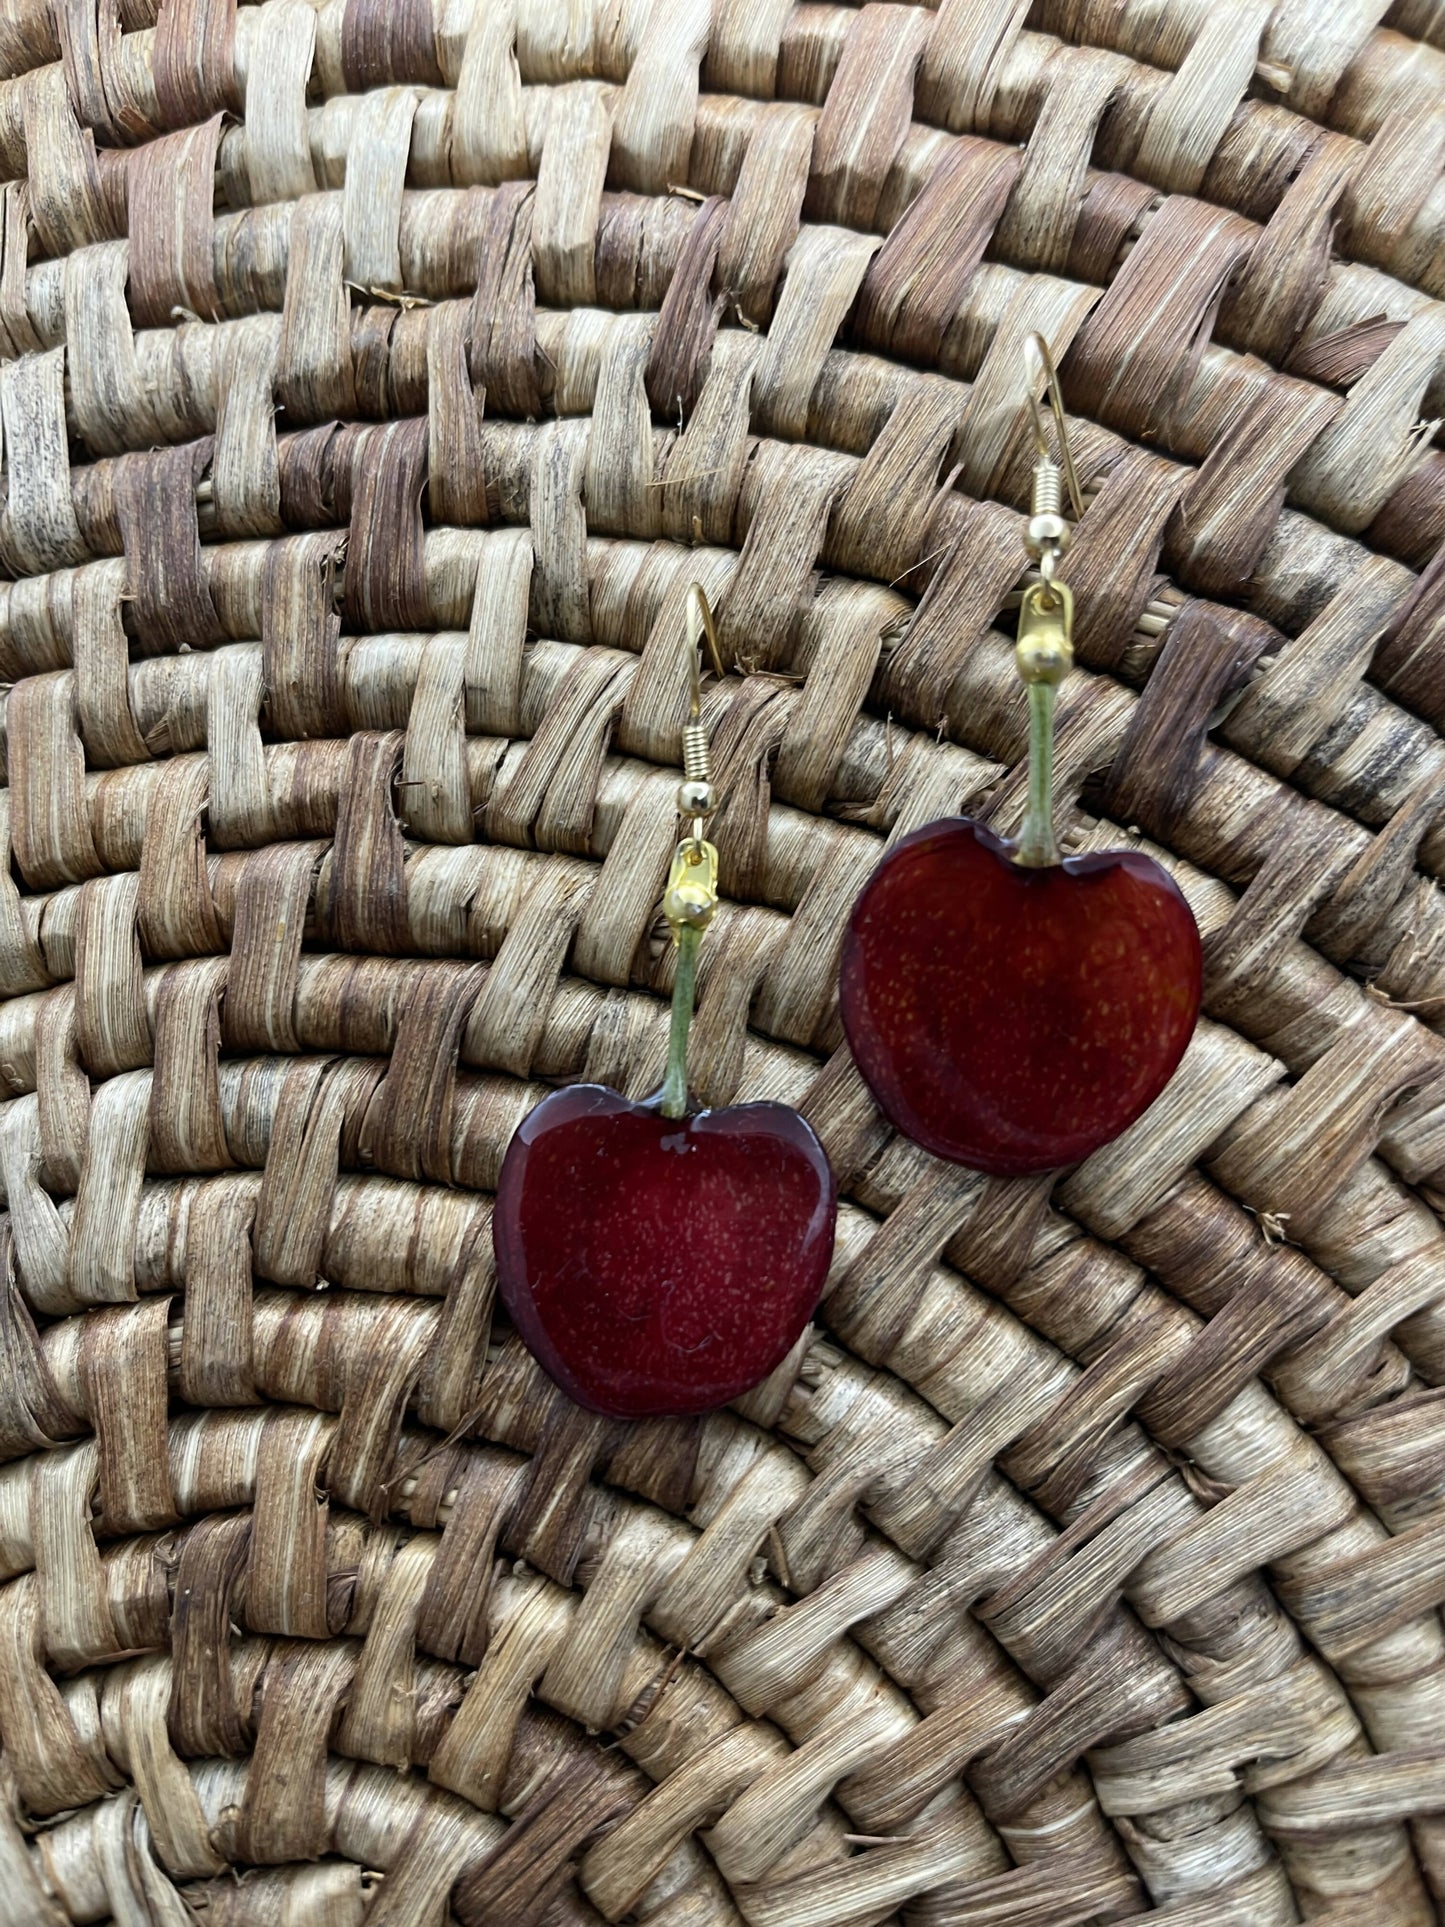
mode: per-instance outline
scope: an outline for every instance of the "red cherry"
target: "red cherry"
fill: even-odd
[[[832,1254],[837,1188],[823,1148],[803,1117],[785,1105],[763,1102],[667,1118],[654,1099],[639,1104],[602,1085],[582,1085],[555,1092],[536,1106],[515,1134],[502,1165],[492,1229],[502,1299],[524,1342],[558,1385],[576,1402],[609,1416],[631,1418],[698,1413],[716,1408],[755,1386],[785,1358],[816,1308]]]
[[[884,1113],[901,1132],[939,1156],[997,1175],[1019,1175],[1075,1163],[1118,1135],[1154,1101],[1171,1077],[1192,1034],[1201,995],[1201,946],[1193,916],[1175,884],[1153,860],[1139,853],[1107,852],[1032,868],[1015,861],[1009,845],[967,818],[933,822],[905,838],[883,859],[853,907],[841,967],[841,1017],[854,1058]]]

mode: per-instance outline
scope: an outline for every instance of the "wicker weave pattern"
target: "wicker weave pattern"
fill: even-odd
[[[0,1313],[0,1926],[555,1927],[634,1919],[659,1927],[1060,1927],[1145,1914],[1165,1927],[1427,1924],[1445,1881],[1445,849],[1445,455],[1417,425],[1445,412],[1445,19],[1438,0],[942,0],[938,7],[722,0],[9,0],[0,19],[1,622],[10,863],[0,873],[0,1160],[8,1273]],[[1029,450],[1018,384],[1029,329],[1057,352],[1089,507],[1070,557],[1081,661],[1060,696],[1059,777],[1076,848],[1145,839],[1189,895],[1207,942],[1206,1022],[1155,1112],[1060,1184],[983,1182],[889,1136],[840,1044],[833,984],[842,919],[887,839],[955,808],[1017,823],[1025,713],[998,618],[1019,581]],[[656,1084],[672,962],[656,917],[672,833],[688,582],[715,603],[732,672],[705,700],[720,779],[723,906],[705,949],[693,1079],[705,1101],[780,1095],[813,1119],[844,1185],[838,1257],[816,1331],[765,1388],[708,1420],[616,1427],[570,1408],[493,1317],[488,1195],[511,1131],[553,1078]]]

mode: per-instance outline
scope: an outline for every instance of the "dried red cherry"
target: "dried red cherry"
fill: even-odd
[[[785,1358],[816,1308],[832,1253],[837,1190],[826,1155],[806,1120],[784,1104],[758,1103],[665,1116],[657,1099],[635,1103],[603,1085],[582,1085],[555,1092],[530,1113],[512,1139],[501,1174],[492,1223],[501,1297],[523,1340],[550,1375],[577,1403],[611,1416],[630,1418],[697,1413],[722,1405],[758,1384]]]
[[[933,823],[905,838],[884,858],[856,902],[845,938],[841,975],[841,1013],[852,1054],[883,1111],[900,1131],[939,1156],[1000,1176],[1023,1174],[1075,1163],[1118,1135],[1160,1095],[1189,1043],[1200,1001],[1201,953],[1197,927],[1183,895],[1158,864],[1140,852],[1110,852],[1033,865],[1017,862],[1011,846],[968,818]]]

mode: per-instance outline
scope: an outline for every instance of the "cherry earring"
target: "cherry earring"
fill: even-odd
[[[709,746],[701,715],[700,645],[705,637],[719,676],[716,635],[705,595],[695,583],[687,596],[691,695],[677,808],[692,826],[676,845],[663,906],[677,954],[665,1081],[653,1097],[638,1103],[603,1085],[578,1085],[551,1093],[523,1121],[504,1156],[492,1227],[501,1297],[525,1344],[557,1384],[578,1403],[609,1416],[628,1418],[691,1414],[718,1407],[758,1384],[788,1355],[818,1302],[833,1250],[837,1188],[825,1152],[805,1118],[784,1104],[762,1102],[709,1110],[690,1109],[686,1058],[699,946],[717,905],[717,852],[703,832],[714,805]]]
[[[1072,665],[1072,596],[1055,571],[1069,540],[1059,467],[1050,454],[1031,380],[1028,394],[1038,452],[1027,541],[1042,578],[1022,593],[1015,661],[1029,698],[1029,795],[1023,829],[1011,844],[967,817],[940,820],[905,837],[885,856],[859,896],[849,920],[841,964],[841,1012],[850,1050],[881,1108],[899,1131],[941,1157],[994,1174],[1017,1175],[1073,1164],[1120,1134],[1155,1100],[1171,1077],[1191,1037],[1201,996],[1201,947],[1194,918],[1172,878],[1143,853],[1118,851],[1060,859],[1053,829],[1052,762],[1055,691]],[[1083,513],[1054,366],[1041,337],[1029,343],[1043,367],[1075,518]]]

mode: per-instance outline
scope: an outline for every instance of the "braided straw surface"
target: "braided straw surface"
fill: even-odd
[[[760,0],[8,0],[0,12],[0,390],[7,862],[0,870],[0,1172],[6,1195],[0,1360],[0,1922],[6,1927],[567,1927],[634,1920],[655,1927],[1060,1927],[1145,1915],[1167,1927],[1429,1923],[1445,1868],[1445,584],[1445,367],[1445,12],[1424,0],[970,0],[853,6]],[[1007,637],[1031,455],[1020,375],[1030,329],[1055,347],[1088,505],[1071,557],[1080,663],[1060,694],[1060,822],[1074,848],[1143,843],[1179,878],[1207,941],[1206,1016],[1176,1082],[1138,1127],[1059,1182],[994,1182],[933,1162],[884,1128],[840,1042],[834,979],[843,918],[889,838],[957,808],[1017,825],[1025,715]],[[704,1101],[781,1096],[815,1122],[843,1184],[837,1259],[815,1329],[755,1395],[707,1419],[617,1426],[572,1409],[495,1315],[488,1196],[511,1131],[553,1080],[657,1083],[673,961],[659,923],[685,699],[683,598],[695,577],[717,606],[729,675],[708,687],[725,900],[704,950],[693,1081]]]

